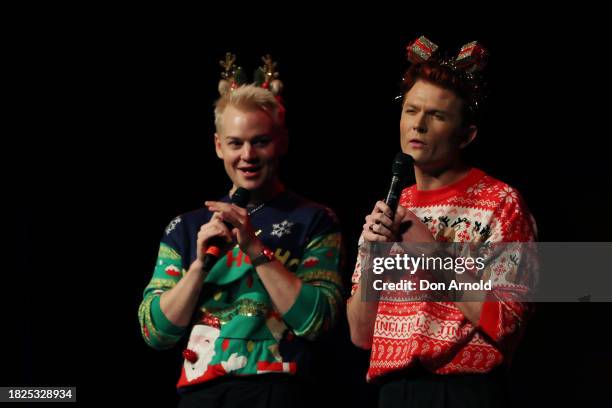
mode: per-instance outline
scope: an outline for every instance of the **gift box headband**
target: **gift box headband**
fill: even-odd
[[[407,45],[406,49],[408,61],[413,64],[420,64],[430,62],[436,63],[441,66],[447,67],[452,71],[466,84],[470,87],[474,98],[469,104],[468,108],[473,112],[477,112],[484,97],[484,84],[481,77],[481,73],[487,65],[489,54],[488,50],[477,41],[470,42],[462,46],[456,56],[444,56],[440,54],[439,46],[424,36],[421,36]],[[404,95],[400,95],[395,99],[401,99]]]
[[[424,36],[421,36],[410,43],[407,47],[407,57],[408,61],[414,64],[433,61],[457,71],[472,75],[481,72],[485,67],[488,61],[489,53],[479,42],[473,41],[462,46],[455,58],[444,58],[438,56],[439,46],[428,39]]]

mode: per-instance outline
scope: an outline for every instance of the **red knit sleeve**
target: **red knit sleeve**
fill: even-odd
[[[505,343],[509,346],[516,343],[522,334],[526,322],[533,311],[533,304],[525,301],[525,296],[535,286],[537,262],[533,245],[528,243],[536,240],[536,226],[534,220],[518,192],[510,187],[506,186],[501,191],[502,200],[495,214],[501,230],[501,242],[491,244],[499,244],[494,257],[488,264],[487,269],[493,281],[492,291],[489,295],[489,300],[484,302],[479,321],[479,328],[494,341],[501,345]],[[527,244],[517,244],[522,242]]]

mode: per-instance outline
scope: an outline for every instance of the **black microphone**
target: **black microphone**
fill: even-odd
[[[203,270],[209,272],[221,256],[221,249],[228,244],[223,237],[216,236],[209,239],[208,246],[203,262]],[[245,208],[249,201],[250,197],[250,191],[243,188],[238,188],[231,197],[230,202],[242,208]],[[223,220],[223,222],[230,230],[234,228],[229,222]]]
[[[392,167],[392,173],[393,175],[391,183],[385,202],[395,214],[399,201],[400,195],[405,183],[405,180],[412,170],[413,158],[409,155],[399,151],[395,157]]]

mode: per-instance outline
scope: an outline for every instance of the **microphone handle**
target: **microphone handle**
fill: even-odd
[[[401,183],[402,185],[402,179],[396,175],[393,175],[390,188],[386,197],[385,202],[392,210],[394,214],[398,205],[401,192],[402,188]]]
[[[227,243],[223,237],[217,237],[210,238],[208,249],[203,261],[203,271],[209,272],[218,260],[222,257],[221,250]],[[238,188],[230,199],[230,204],[234,204],[242,208],[246,207],[250,197],[250,192],[243,188]],[[235,227],[227,221],[223,221],[223,222],[230,231]]]

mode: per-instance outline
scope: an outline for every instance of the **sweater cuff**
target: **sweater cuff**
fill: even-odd
[[[316,306],[319,301],[320,293],[318,289],[311,285],[303,283],[300,291],[294,303],[288,311],[282,316],[284,321],[290,325],[296,332],[301,332],[307,327],[308,327],[317,309]]]
[[[152,322],[155,328],[159,331],[165,334],[172,335],[177,335],[181,334],[185,331],[186,327],[181,327],[177,326],[170,322],[164,314],[161,309],[160,302],[160,296],[155,296],[152,301],[151,306],[151,314]]]

